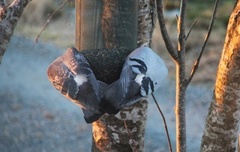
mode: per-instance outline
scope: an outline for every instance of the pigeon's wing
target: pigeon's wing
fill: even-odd
[[[135,100],[135,97],[139,95],[140,88],[140,84],[136,81],[139,81],[135,78],[139,75],[138,71],[136,71],[135,67],[127,62],[124,65],[122,70],[121,73],[119,81],[119,94],[120,94],[122,99],[121,104],[125,104],[131,102],[133,101],[131,100]]]
[[[74,77],[70,70],[69,69],[62,61],[62,57],[58,58],[48,67],[47,74],[49,79],[57,90],[58,90],[65,96],[72,99],[76,98],[76,95],[78,91],[78,87],[75,81],[74,82]]]
[[[57,89],[66,97],[78,105],[83,109],[84,116],[86,121],[89,122],[93,121],[99,118],[104,113],[99,109],[99,104],[101,97],[101,89],[99,83],[96,79],[90,66],[85,57],[74,48],[69,48],[63,55],[59,57],[49,66],[47,71],[48,77],[50,81],[55,87]]]
[[[159,56],[155,53],[148,47],[140,47],[135,50],[131,53],[130,53],[126,59],[121,72],[119,80],[118,80],[106,87],[101,103],[101,106],[104,111],[111,114],[111,113],[115,114],[124,107],[130,105],[134,103],[144,96],[146,96],[152,93],[166,77],[167,73],[167,69],[164,63]]]
[[[76,50],[74,50],[74,55],[76,60],[79,64],[78,68],[76,68],[76,73],[82,75],[83,75],[87,78],[87,82],[86,83],[89,83],[90,86],[91,84],[92,92],[96,98],[98,102],[100,102],[102,94],[102,90],[100,89],[104,89],[105,86],[106,88],[106,84],[103,82],[97,80],[90,66],[90,65],[87,60],[81,53]],[[84,84],[84,83],[82,84],[83,86]]]
[[[105,87],[102,98],[100,103],[101,111],[102,109],[105,113],[112,114],[117,114],[120,110],[121,109],[119,103],[121,103],[120,95],[118,94],[119,92],[119,86],[118,88],[119,84],[119,80],[116,80],[116,81],[106,87]]]
[[[146,96],[154,92],[166,78],[168,71],[166,66],[162,59],[151,49],[148,47],[139,47],[130,54],[131,58],[132,58],[141,65],[142,68],[138,68],[140,73],[144,74],[144,77],[138,82],[141,82],[141,87],[140,92],[142,96]]]

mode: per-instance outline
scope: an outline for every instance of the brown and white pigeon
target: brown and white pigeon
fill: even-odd
[[[100,103],[102,96],[102,86],[105,86],[105,84],[97,80],[88,62],[84,56],[75,48],[69,48],[64,54],[52,62],[48,68],[47,73],[48,77],[50,81],[56,89],[60,91],[64,96],[81,107],[84,114],[85,121],[88,123],[95,121],[101,117],[104,113],[100,107]]]

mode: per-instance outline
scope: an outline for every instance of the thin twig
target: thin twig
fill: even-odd
[[[37,36],[37,37],[35,41],[37,42],[35,43],[38,43],[38,39],[39,39],[41,34],[46,28],[48,24],[54,15],[62,8],[63,8],[66,3],[70,1],[71,0],[65,0],[55,11],[51,14],[45,23],[43,27]]]
[[[164,42],[165,42],[165,45],[168,51],[172,58],[176,61],[177,59],[177,52],[172,43],[169,37],[168,32],[166,28],[166,27],[163,14],[163,7],[162,0],[157,0],[157,9],[158,19],[160,27],[160,28]]]
[[[187,81],[186,85],[190,85],[189,84],[191,81],[199,66],[200,61],[203,53],[205,49],[205,47],[207,43],[211,33],[214,22],[216,18],[216,14],[219,1],[220,0],[216,0],[214,5],[214,9],[211,19],[210,24],[208,28],[208,31],[205,38],[203,45],[202,45],[200,53],[197,59],[194,64],[190,75],[188,80]]]
[[[193,28],[193,27],[197,22],[197,20],[195,20],[190,27],[190,28],[186,36],[185,40],[187,41],[188,38]]]
[[[169,134],[167,124],[163,113],[160,108],[160,106],[159,106],[155,97],[153,93],[152,92],[152,96],[155,103],[158,109],[158,110],[160,113],[161,114],[165,129],[165,132],[167,137],[169,149],[170,152],[172,152],[172,147]]]

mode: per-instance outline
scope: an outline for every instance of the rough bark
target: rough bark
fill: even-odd
[[[103,151],[107,151],[111,152],[113,151],[118,152],[122,152],[129,151],[127,152],[136,151],[143,151],[144,141],[144,135],[146,119],[146,114],[147,104],[141,104],[141,102],[137,104],[132,105],[134,106],[127,107],[114,116],[108,116],[106,115],[103,117],[98,121],[93,123],[93,136],[94,142],[92,151],[98,151],[96,152]]]
[[[144,45],[149,46],[151,45],[152,38],[152,34],[155,27],[156,19],[156,7],[155,0],[139,0],[138,11],[138,36],[137,45],[140,46]]]
[[[0,3],[0,63],[1,63],[2,58],[6,50],[11,37],[12,37],[13,32],[16,25],[23,12],[24,9],[31,0],[14,0],[11,5],[7,6],[6,5],[4,0],[1,0]]]
[[[220,62],[218,68],[217,77],[215,85],[215,90],[213,96],[212,101],[207,118],[205,126],[205,130],[202,138],[201,149],[202,152],[210,151],[213,152],[234,152],[236,149],[238,133],[238,125],[240,117],[240,93],[239,95],[240,89],[240,41],[240,1],[238,1],[231,15],[229,20],[225,42]]]

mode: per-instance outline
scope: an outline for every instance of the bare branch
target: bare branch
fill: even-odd
[[[194,25],[196,24],[197,20],[195,20],[191,26],[186,36],[185,40],[187,41],[188,38],[192,30]]]
[[[163,13],[163,7],[162,0],[157,0],[157,7],[158,19],[160,27],[160,29],[162,34],[163,40],[164,38],[165,45],[168,51],[172,58],[176,61],[177,59],[177,52],[172,43],[169,37],[165,24]]]
[[[153,93],[152,92],[152,96],[155,103],[158,109],[158,110],[160,113],[162,117],[165,129],[165,132],[167,137],[169,149],[170,152],[172,152],[172,147],[169,134],[167,124],[163,113],[160,108],[160,106],[159,106],[155,97]]]
[[[66,3],[70,1],[69,0],[65,0],[55,11],[51,14],[45,23],[43,27],[37,36],[36,40],[35,40],[37,44],[39,38],[40,38],[41,33],[45,30],[48,24],[54,15],[62,8],[63,8]]]
[[[205,49],[205,47],[207,43],[211,33],[214,22],[216,18],[216,14],[219,1],[220,0],[216,0],[214,6],[214,8],[210,23],[209,28],[208,26],[208,31],[205,38],[203,45],[202,45],[200,53],[197,59],[194,64],[190,75],[188,80],[187,81],[186,85],[189,85],[199,66],[200,61],[203,53]]]
[[[5,4],[5,0],[0,0],[1,5],[0,7],[2,7],[4,8],[0,8],[0,44],[0,63],[5,52],[12,35],[15,27],[18,21],[21,16],[23,11],[26,6],[31,0],[14,0],[10,6],[4,6]]]

